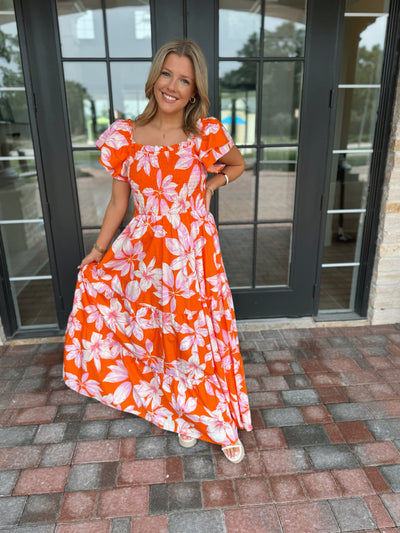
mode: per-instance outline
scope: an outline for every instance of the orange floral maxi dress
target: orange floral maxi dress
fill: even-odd
[[[118,120],[103,133],[96,144],[101,150],[100,161],[115,179],[129,182],[135,202],[135,214],[100,262],[87,264],[79,272],[72,311],[67,326],[64,361],[64,380],[70,388],[112,407],[140,416],[166,430],[224,445],[236,442],[238,428],[252,429],[242,361],[240,354],[232,299],[222,260],[216,226],[212,214],[207,214],[205,204],[205,183],[208,171],[217,172],[224,167],[216,162],[233,147],[233,140],[217,118],[199,119],[198,127],[200,134],[174,146],[145,146],[135,143],[132,137],[132,123],[128,120]]]

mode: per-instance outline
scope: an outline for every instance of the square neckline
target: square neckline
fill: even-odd
[[[138,143],[134,137],[134,131],[133,120],[129,118],[127,120],[130,126],[131,130],[130,139],[131,145],[135,145],[143,148],[149,150],[155,151],[166,150],[170,150],[183,145],[187,145],[192,143],[196,137],[192,132],[187,139],[170,145],[154,145]],[[198,123],[199,121],[202,119],[198,119]]]

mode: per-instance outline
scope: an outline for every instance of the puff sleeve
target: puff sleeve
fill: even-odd
[[[130,141],[132,133],[131,126],[128,121],[122,120],[117,120],[106,129],[96,142],[96,147],[101,150],[99,161],[108,172],[116,179],[122,181],[128,181],[128,174],[125,162],[129,155],[129,151]]]
[[[221,163],[216,162],[227,153],[234,145],[232,138],[228,132],[219,120],[213,117],[210,117],[202,120],[200,149],[199,152],[199,157],[208,172],[217,173],[222,170],[225,165]]]

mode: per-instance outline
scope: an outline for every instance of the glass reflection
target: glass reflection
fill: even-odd
[[[26,223],[4,224],[2,227],[2,236],[3,244],[8,262],[8,270],[10,277],[33,276],[46,275],[50,274],[50,270],[43,221],[33,223]]]
[[[248,222],[254,220],[256,165],[256,151],[246,154],[242,149],[242,154],[245,160],[246,165],[245,170],[239,179],[229,184],[229,187],[221,187],[218,192],[218,216],[220,222],[225,222],[244,221]]]
[[[260,167],[258,197],[258,220],[292,220],[293,215],[296,179],[297,157],[297,148],[277,148],[263,149],[263,158],[260,162]]]
[[[333,154],[333,170],[331,176],[329,209],[364,209],[366,205],[368,189],[369,173],[371,154],[359,154],[351,153],[337,154]]]
[[[222,57],[234,57],[238,56],[245,57],[252,57],[259,56],[261,21],[261,16],[259,4],[253,0],[246,0],[239,2],[235,0],[220,0],[219,5],[219,55]]]
[[[297,143],[298,137],[303,66],[302,62],[268,62],[264,63],[263,84],[262,111],[262,138],[263,142],[271,144],[278,143]]]
[[[62,52],[63,57],[105,57],[104,27],[103,20],[103,15],[101,7],[101,0],[80,0],[76,3],[69,0],[57,0],[58,21]]]
[[[386,30],[387,16],[380,17],[346,17],[344,24],[343,49],[343,56],[341,64],[340,81],[341,84],[380,84]]]
[[[327,223],[326,228],[322,262],[328,264],[335,263],[358,262],[360,257],[360,248],[357,244],[362,237],[363,224],[364,220],[364,214],[354,213],[336,213],[327,215]]]
[[[149,62],[119,62],[111,64],[111,74],[114,112],[115,118],[134,118],[140,114],[144,109],[148,101],[145,96],[144,89],[151,63]]]
[[[17,281],[11,282],[11,287],[15,302],[19,326],[56,325],[57,320],[52,282],[49,278],[42,280],[35,280]]]
[[[319,302],[319,309],[332,311],[337,310],[352,310],[354,307],[354,294],[358,273],[358,267],[330,267],[322,269]]]
[[[372,148],[376,122],[376,116],[379,99],[380,88],[366,87],[368,88],[340,88],[338,94],[337,112],[335,138],[334,146],[336,150],[367,149]]]
[[[390,0],[346,0],[346,5],[345,9],[346,13],[388,13],[389,9]]]
[[[143,0],[106,0],[106,6],[107,28],[109,44],[109,52],[111,57],[151,57],[152,50],[151,43],[151,18],[149,1]]]
[[[221,120],[232,136],[236,144],[240,145],[255,144],[256,140],[257,85],[257,76],[258,68],[256,63],[251,61],[245,62],[220,62],[220,112]]]
[[[99,162],[99,151],[75,151],[74,156],[75,170],[77,182],[81,221],[82,226],[101,226],[105,211],[111,195],[112,176],[103,169]]]
[[[289,3],[285,2],[276,2],[276,0],[266,0],[265,4],[264,19],[264,57],[300,57],[304,55],[305,28],[306,22],[306,4],[305,0],[294,0]]]
[[[292,230],[292,224],[269,224],[267,225],[259,225],[257,229],[257,247],[256,270],[256,287],[267,286],[288,286],[288,280],[291,250]]]
[[[99,136],[109,125],[109,99],[107,81],[106,67],[105,63],[83,62],[64,62],[65,83],[71,136],[74,147],[92,145]]]
[[[219,231],[219,237],[224,263],[231,288],[240,287],[252,287],[253,235],[254,230],[252,225],[238,225],[236,226],[220,226]]]

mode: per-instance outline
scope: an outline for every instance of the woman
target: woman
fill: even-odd
[[[244,456],[244,449],[238,437],[238,428],[252,429],[242,361],[239,350],[232,300],[222,261],[215,222],[209,210],[211,196],[215,190],[238,178],[244,169],[244,160],[218,119],[206,118],[209,102],[207,95],[207,67],[201,51],[193,41],[177,40],[164,44],[155,56],[145,88],[149,102],[144,112],[134,121],[118,120],[103,133],[96,144],[101,150],[100,161],[113,177],[112,193],[100,232],[92,250],[81,262],[73,308],[68,323],[65,346],[64,377],[66,384],[74,390],[115,408],[138,415],[167,430],[178,433],[180,445],[192,447],[198,439],[220,444],[225,455],[231,462],[240,462]],[[126,213],[131,190],[135,201],[135,216],[106,252]],[[207,180],[207,172],[213,172],[214,176]]]

